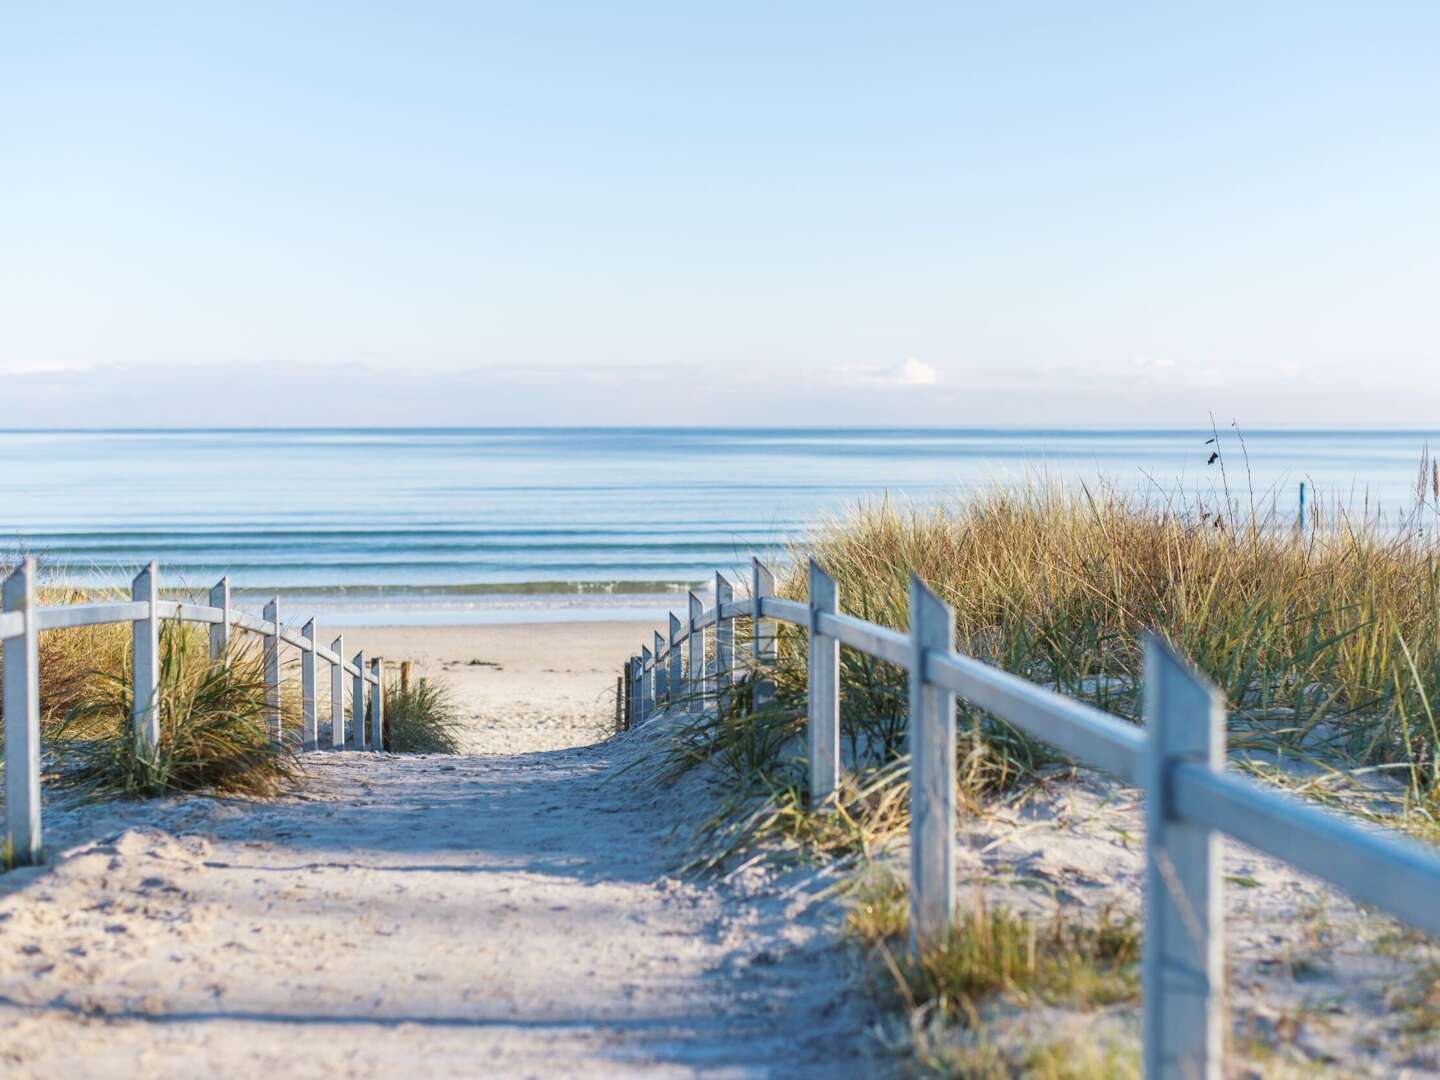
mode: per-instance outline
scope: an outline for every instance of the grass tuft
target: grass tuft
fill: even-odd
[[[895,878],[864,884],[847,918],[847,931],[886,969],[896,996],[911,1008],[952,1019],[974,1018],[988,999],[1000,996],[1022,1006],[1041,1004],[1087,1009],[1138,1000],[1139,929],[1133,921],[1105,912],[1095,919],[1078,917],[1060,908],[1050,920],[1040,920],[990,905],[978,890],[971,905],[960,913],[944,939],[916,954],[908,948],[909,910],[905,886]]]
[[[384,732],[385,750],[398,753],[456,754],[460,752],[459,734],[462,724],[448,687],[428,679],[422,679],[407,689],[397,683],[385,687]]]
[[[266,699],[263,658],[257,650],[234,650],[220,666],[209,663],[204,635],[173,621],[160,628],[160,681],[156,699],[160,729],[159,740],[152,752],[142,751],[131,726],[133,695],[130,654],[124,655],[119,672],[93,671],[81,682],[76,701],[58,732],[68,767],[61,772],[62,780],[103,794],[142,798],[201,791],[266,797],[276,795],[300,778],[300,769],[292,747],[271,744],[265,720]]]

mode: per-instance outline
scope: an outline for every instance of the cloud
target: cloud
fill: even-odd
[[[888,369],[846,367],[837,370],[841,383],[852,385],[892,387],[909,387],[932,386],[940,383],[940,373],[936,368],[913,357],[907,359],[896,367]]]
[[[934,367],[914,358],[907,358],[890,380],[893,385],[906,386],[923,386],[934,385],[939,382],[939,373]]]

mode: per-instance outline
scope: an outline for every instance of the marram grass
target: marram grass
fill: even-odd
[[[797,547],[777,591],[791,599],[806,597],[805,563],[812,556],[837,582],[841,611],[893,628],[906,630],[909,574],[916,572],[955,612],[956,647],[963,653],[1140,723],[1141,631],[1157,631],[1209,676],[1229,699],[1229,746],[1308,760],[1345,773],[1364,768],[1403,779],[1407,827],[1435,820],[1440,753],[1440,485],[1428,464],[1413,508],[1397,519],[1313,504],[1305,528],[1259,513],[1255,499],[1148,497],[1105,486],[1064,487],[1047,483],[982,491],[938,508],[916,509],[879,501],[818,525]],[[787,834],[821,850],[833,850],[835,831],[802,824],[806,802],[803,735],[806,671],[804,631],[780,625],[773,705],[755,711],[748,675],[705,715],[678,727],[667,756],[671,776],[702,761],[718,764],[726,778],[727,806],[701,831],[699,860],[712,863],[752,841]],[[872,782],[906,753],[907,705],[904,671],[841,648],[841,731],[844,760],[865,800],[843,790],[838,801],[854,818],[847,849],[863,853],[878,838],[905,826]],[[1063,761],[1055,752],[997,719],[961,704],[957,717],[961,803],[974,808],[988,794],[1042,776]]]
[[[263,654],[257,649],[233,648],[221,664],[211,664],[204,633],[175,622],[164,623],[160,635],[160,677],[156,700],[160,728],[157,746],[146,750],[136,738],[131,721],[134,698],[130,655],[127,651],[118,671],[93,670],[83,682],[78,698],[56,735],[66,758],[61,780],[106,795],[145,797],[204,791],[233,795],[275,796],[299,779],[302,773],[291,744],[273,745],[268,734]],[[289,716],[286,730],[296,730],[296,717]]]
[[[389,752],[454,754],[460,751],[459,736],[461,725],[454,701],[447,687],[429,679],[421,679],[407,689],[396,682],[385,687],[384,732],[385,749]]]

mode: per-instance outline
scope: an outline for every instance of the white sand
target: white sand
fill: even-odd
[[[615,669],[643,635],[637,624],[345,631],[371,654],[411,655],[452,678],[469,714],[467,756],[410,758],[340,753],[306,755],[311,779],[300,794],[270,803],[196,798],[46,809],[51,866],[0,875],[0,1073],[7,1077],[146,1076],[865,1076],[869,1014],[828,924],[834,914],[762,874],[741,887],[671,878],[677,852],[663,842],[677,818],[694,811],[682,789],[658,792],[619,767],[642,753],[641,733],[579,749],[611,720]]]

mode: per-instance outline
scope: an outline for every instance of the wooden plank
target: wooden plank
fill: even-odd
[[[352,710],[349,747],[353,750],[363,750],[365,746],[366,696],[364,675],[365,663],[364,653],[362,649],[353,657]]]
[[[12,613],[0,613],[0,640],[23,636],[30,622],[19,612]]]
[[[231,604],[231,585],[227,574],[209,591],[210,606],[220,609],[223,617],[220,622],[211,626],[209,630],[209,655],[212,663],[220,663],[228,655],[230,636]]]
[[[953,654],[946,656],[932,654],[928,659],[927,680],[946,686],[971,704],[985,710],[1080,760],[1133,783],[1140,783],[1146,735],[1133,724],[968,657]]]
[[[370,718],[370,746],[373,751],[378,752],[384,749],[384,691],[383,658],[377,657],[370,661],[372,682]]]
[[[39,675],[39,629],[35,591],[37,561],[27,556],[3,583],[3,610],[21,621],[20,633],[7,635],[0,653],[3,657],[3,689],[0,693],[4,719],[5,821],[11,859],[15,865],[35,865],[43,859],[40,780]]]
[[[1223,889],[1220,834],[1202,824],[1175,816],[1172,786],[1173,768],[1182,763],[1199,764],[1216,773],[1225,767],[1225,714],[1223,696],[1173,653],[1156,634],[1144,634],[1144,714],[1148,739],[1143,765],[1146,815],[1146,866],[1142,952],[1144,1075],[1152,1080],[1217,1080],[1221,1077],[1224,1027]]]
[[[910,575],[910,618],[913,653],[909,675],[909,735],[911,791],[910,863],[911,945],[917,951],[941,942],[953,920],[955,897],[954,828],[955,824],[956,742],[953,692],[925,680],[926,656],[934,653],[947,654],[953,650],[954,625],[952,612],[927,588],[917,575]]]
[[[806,604],[796,601],[784,600],[768,595],[762,602],[762,614],[767,618],[781,621],[803,627],[808,624],[809,612]]]
[[[872,624],[851,616],[822,611],[819,616],[818,626],[821,632],[836,639],[841,643],[876,658],[908,669],[913,655],[913,647],[909,636],[898,631]]]
[[[733,601],[733,588],[729,580],[716,571],[714,585],[716,601],[715,658],[715,691],[718,696],[732,685],[734,670],[734,624],[733,617],[723,615],[724,608]]]
[[[301,631],[290,627],[280,627],[278,635],[281,642],[290,644],[301,650],[309,649],[310,645]]]
[[[838,591],[835,581],[811,558],[808,567],[808,608],[811,616],[808,632],[807,708],[807,744],[810,792],[809,797],[812,809],[823,805],[833,796],[838,786],[840,765],[839,676],[839,641],[822,633],[819,627],[819,614],[836,612],[838,605]]]
[[[694,592],[690,590],[688,598],[689,633],[687,651],[689,710],[692,715],[698,715],[702,712],[707,691],[705,674],[706,656],[706,637],[700,621],[704,611],[703,603]]]
[[[224,614],[220,609],[205,605],[199,605],[187,603],[175,603],[173,613],[174,617],[186,622],[205,624],[212,629],[224,619]],[[162,602],[161,607],[162,611],[166,604]]]
[[[268,623],[264,620],[248,613],[232,610],[232,625],[239,628],[264,636],[271,635],[274,631],[273,624]]]
[[[333,660],[331,668],[331,736],[330,745],[332,749],[343,749],[346,741],[345,730],[345,670],[343,660],[344,644],[343,633],[334,639],[331,646]]]
[[[158,565],[152,561],[132,581],[132,601],[144,605],[145,615],[132,620],[132,719],[135,739],[143,755],[152,755],[159,741],[160,723],[158,707],[158,692],[160,676],[159,617],[156,609],[158,602]]]
[[[148,600],[132,601],[92,603],[61,606],[41,607],[36,610],[37,627],[41,631],[75,627],[130,622],[147,617],[153,612]]]
[[[774,623],[764,617],[763,606],[765,599],[772,596],[774,591],[774,574],[757,559],[752,559],[751,603],[752,631],[752,706],[757,710],[773,703],[775,688],[770,673],[778,657]]]
[[[1319,809],[1282,792],[1260,786],[1232,773],[1215,771],[1202,764],[1175,765],[1170,776],[1174,815],[1184,821],[1227,833],[1248,846],[1284,860],[1301,870],[1331,882],[1359,902],[1372,904],[1430,934],[1440,936],[1440,861],[1434,849],[1370,826],[1364,826]]]
[[[281,704],[281,696],[280,607],[279,596],[272,598],[264,607],[264,619],[273,629],[264,635],[264,673],[267,726],[271,742],[276,745],[280,744],[283,738]]]
[[[303,627],[303,636],[310,647],[301,652],[301,685],[303,728],[303,749],[310,752],[319,748],[318,722],[317,671],[318,660],[314,645],[317,635],[316,621],[312,616]]]

